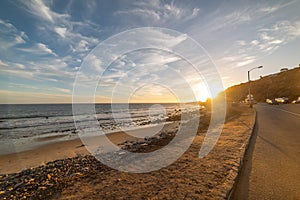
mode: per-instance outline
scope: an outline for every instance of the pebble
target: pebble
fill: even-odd
[[[40,167],[27,169],[18,173],[8,174],[0,174],[0,199],[48,199],[55,198],[64,188],[76,183],[82,178],[88,177],[96,171],[105,173],[112,169],[102,164],[93,156],[88,155],[86,156],[80,156],[49,162]],[[145,138],[146,140],[138,142],[136,141],[125,141],[122,145],[122,149],[134,152],[145,152],[149,149],[156,147],[160,147],[160,142],[165,138],[173,138],[177,130],[167,132],[163,132],[155,136]],[[106,160],[112,159],[114,158],[110,157]]]
[[[21,182],[19,183],[18,183],[14,186],[14,190],[15,189],[22,185],[23,184],[25,183]]]
[[[21,172],[11,174],[1,175],[0,184],[1,191],[0,192],[0,199],[22,199],[26,198],[33,199],[40,199],[41,197],[44,199],[48,199],[59,192],[66,186],[71,184],[77,180],[78,182],[78,178],[87,175],[92,170],[100,171],[105,168],[106,169],[108,168],[103,165],[92,156],[78,156],[80,157],[70,158],[50,162],[45,165],[35,168],[26,169]]]

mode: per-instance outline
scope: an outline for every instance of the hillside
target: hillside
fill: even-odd
[[[295,68],[290,70],[262,77],[257,80],[251,81],[251,92],[254,96],[255,100],[259,102],[265,102],[266,98],[273,99],[279,97],[288,97],[290,101],[297,99],[300,95],[300,67]],[[233,86],[225,90],[226,96],[228,101],[241,101],[245,99],[248,93],[248,82]]]

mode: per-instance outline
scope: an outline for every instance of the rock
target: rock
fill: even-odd
[[[78,172],[76,173],[74,173],[69,176],[72,177],[77,176],[81,176],[84,175]]]
[[[85,145],[83,143],[82,145],[76,146],[76,148],[84,147]]]
[[[15,186],[14,184],[14,189],[15,189],[22,185],[23,184],[25,183],[21,182],[19,184],[18,182]]]

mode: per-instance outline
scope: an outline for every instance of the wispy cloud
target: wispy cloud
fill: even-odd
[[[66,36],[67,28],[63,27],[54,27],[54,31],[60,36],[63,38],[67,37]]]
[[[281,36],[281,37],[285,35],[288,37],[295,37],[300,36],[300,29],[299,31],[300,26],[300,22],[298,19],[298,21],[280,20],[282,21],[278,21],[272,26],[268,28],[263,28],[259,30],[263,34],[269,33],[269,34]],[[269,38],[263,38],[266,39],[271,39]],[[295,38],[290,38],[293,39]]]
[[[68,94],[63,94],[36,92],[24,92],[16,91],[4,90],[0,90],[0,102],[3,103],[52,103],[67,103],[71,102],[71,96]]]
[[[94,29],[94,25],[90,27],[90,22],[77,22],[71,20],[71,15],[66,13],[62,14],[54,11],[50,8],[50,2],[46,2],[41,0],[31,0],[27,1],[22,1],[21,3],[23,8],[27,11],[38,18],[36,19],[44,22],[41,23],[41,27],[38,27],[39,30],[44,32],[44,34],[53,37],[51,33],[55,33],[62,39],[58,40],[63,44],[68,45],[73,52],[88,52],[93,47],[100,42],[99,39],[95,38],[91,36],[85,36],[86,31],[79,32],[81,26],[83,30],[89,29]],[[85,41],[86,43],[84,47],[77,45],[80,41]],[[76,30],[74,30],[75,27],[80,27]]]
[[[207,15],[203,24],[199,24],[189,27],[192,32],[196,32],[200,33],[206,37],[217,32],[222,32],[226,31],[230,32],[239,28],[247,24],[256,24],[265,23],[265,20],[269,19],[272,14],[280,11],[291,6],[297,2],[296,0],[280,2],[258,2],[252,1],[250,6],[250,2],[245,3],[237,2],[236,4],[224,3],[222,8],[217,9]]]
[[[63,17],[65,19],[71,17],[67,14],[60,14],[51,10],[49,7],[49,5],[46,5],[44,1],[40,0],[27,0],[29,1],[24,1],[20,2],[24,5],[24,9],[26,9],[31,14],[48,21],[52,23],[55,23],[57,19],[58,20],[60,21]],[[50,3],[49,0],[48,3]]]
[[[51,55],[56,56],[58,55],[46,45],[42,43],[38,43],[36,44],[32,47],[26,48],[18,48],[18,50],[29,53],[36,55]]]
[[[284,20],[286,21],[278,21],[273,24],[270,24],[269,27],[263,28],[257,31],[256,35],[252,36],[250,41],[240,40],[236,41],[236,43],[227,51],[223,57],[218,60],[218,63],[222,63],[222,65],[231,66],[232,68],[239,67],[243,67],[253,63],[262,58],[273,53],[275,51],[281,46],[290,42],[300,36],[300,21],[293,21],[295,22]]]
[[[2,61],[1,59],[0,61],[0,66],[3,67],[7,67],[9,65],[7,63]]]
[[[209,1],[198,2],[192,0],[185,1],[161,0],[141,1],[120,1],[116,4],[109,1],[100,2],[96,1],[81,2],[73,1],[62,2],[41,0],[22,0],[2,4],[10,6],[11,12],[18,12],[18,18],[14,17],[6,12],[1,13],[0,26],[0,60],[0,70],[2,81],[0,85],[0,89],[5,89],[5,79],[12,83],[18,84],[24,81],[24,85],[10,85],[15,91],[19,87],[25,90],[33,90],[37,95],[41,91],[68,96],[76,75],[82,63],[88,63],[91,67],[90,73],[77,75],[84,76],[88,83],[98,80],[100,74],[106,67],[106,59],[110,61],[114,60],[113,65],[108,67],[101,78],[99,85],[102,97],[106,96],[106,101],[110,91],[121,78],[124,82],[123,87],[120,92],[125,92],[133,87],[143,87],[144,91],[139,92],[139,97],[145,96],[149,93],[156,93],[157,97],[165,92],[160,86],[144,86],[153,82],[168,85],[173,88],[182,88],[184,83],[179,77],[173,78],[179,74],[186,79],[189,84],[199,92],[202,81],[194,69],[179,56],[171,53],[184,49],[183,53],[200,66],[201,74],[209,73],[210,65],[210,58],[214,59],[223,77],[223,81],[231,84],[243,81],[243,76],[233,78],[232,74],[243,72],[251,65],[256,65],[261,59],[270,64],[274,60],[285,60],[281,58],[272,57],[273,53],[281,49],[283,45],[289,45],[300,37],[300,21],[297,8],[299,1],[295,0],[266,1],[262,2],[248,0],[241,2],[225,1],[222,5]],[[114,41],[112,45],[103,50],[107,53],[103,57],[91,56],[85,59],[95,46],[110,36],[132,28],[145,26],[163,27],[172,29],[184,33],[176,36],[164,31],[150,30],[144,34],[144,38],[130,36]],[[199,55],[186,45],[189,35],[199,42],[210,56]],[[136,44],[147,47],[160,49],[163,51],[135,51],[121,56],[117,53]],[[289,52],[296,52],[294,43],[283,54]],[[298,56],[293,56],[288,62],[297,62]],[[263,59],[268,55],[270,59]]]
[[[172,21],[178,20],[183,21],[189,19],[191,19],[199,15],[199,13],[200,9],[196,7],[197,8],[192,8],[180,7],[173,2],[167,3],[166,3],[162,1],[155,0],[147,2],[139,1],[134,3],[134,8],[133,8],[129,10],[120,10],[115,12],[115,15],[121,15],[137,17],[141,19],[146,23],[148,23],[154,20],[156,23],[160,24]]]
[[[64,85],[72,85],[72,82],[75,76],[76,72],[68,69],[68,65],[62,60],[64,59],[56,58],[54,59],[50,59],[40,60],[39,62],[27,61],[22,63],[10,62],[4,62],[3,60],[1,65],[0,63],[0,70],[1,74],[6,74],[6,76],[13,79],[18,78],[26,79],[32,81],[45,82],[43,83],[52,82],[57,82],[64,83]]]
[[[253,56],[249,58],[244,60],[244,61],[237,62],[236,66],[237,64],[237,67],[241,67],[252,63],[254,62],[256,58]]]
[[[1,51],[6,51],[10,48],[17,45],[26,43],[26,41],[28,38],[24,31],[19,31],[14,25],[8,22],[4,21],[0,19],[0,31],[1,35],[0,40],[1,44],[0,47]]]
[[[70,94],[71,92],[71,90],[70,89],[60,88],[53,88],[56,90],[60,92]]]
[[[19,69],[2,68],[1,70],[0,68],[1,73],[6,74],[6,76],[11,76],[15,77],[20,78],[32,79],[33,78],[35,73],[33,72],[24,70],[20,71]]]
[[[18,77],[24,79],[36,81],[42,81],[50,83],[57,82],[62,82],[68,85],[72,85],[76,72],[82,60],[93,47],[99,43],[99,39],[85,34],[87,30],[92,30],[99,27],[91,22],[79,21],[71,21],[71,14],[65,13],[61,14],[51,9],[52,3],[48,1],[36,0],[31,0],[27,1],[19,1],[15,3],[21,9],[32,15],[35,19],[36,31],[41,35],[42,39],[30,38],[22,31],[20,31],[10,23],[0,19],[1,43],[0,50],[5,53],[10,50],[13,54],[22,55],[22,59],[17,57],[10,61],[2,60],[0,72],[14,78]],[[60,51],[62,46],[65,51]],[[82,28],[83,31],[78,31]]]
[[[260,43],[258,40],[252,40],[250,43],[251,45],[256,46]]]
[[[261,50],[265,52],[270,54],[271,53],[275,50],[281,45],[285,44],[291,41],[300,36],[300,21],[295,21],[293,22],[285,20],[286,21],[279,21],[269,28],[266,28],[260,29],[258,34],[259,36],[260,44],[258,45]]]
[[[232,28],[232,27],[240,25],[251,20],[251,16],[249,12],[245,9],[246,10],[241,10],[235,11],[224,16],[219,16],[215,18],[205,25],[203,28],[208,32],[218,31],[218,30],[226,28]]]
[[[13,69],[20,70],[25,69],[25,68],[24,64],[13,62],[7,62],[9,61],[3,62],[5,61],[0,60],[0,70],[3,69]]]
[[[298,0],[291,0],[293,1],[288,1],[274,5],[268,5],[264,6],[257,10],[264,13],[269,14],[273,13],[279,10],[295,3]]]

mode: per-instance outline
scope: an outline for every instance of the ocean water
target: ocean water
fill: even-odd
[[[22,137],[29,137],[46,134],[56,133],[73,134],[76,132],[73,118],[72,105],[70,104],[38,104],[36,105],[0,105],[0,139],[16,139]],[[102,129],[112,131],[121,128],[138,127],[149,124],[155,121],[159,122],[164,120],[167,116],[158,109],[156,114],[154,109],[153,111],[154,104],[129,104],[129,110],[127,109],[128,105],[124,104],[119,104],[114,106],[114,116],[112,113],[111,104],[96,104],[95,107],[97,118]],[[171,113],[178,108],[178,104],[159,104],[164,106],[167,113]],[[81,105],[83,118],[82,122],[91,120],[95,120],[93,116],[85,115],[85,104]],[[149,108],[152,110],[150,117],[149,115]]]
[[[25,146],[36,143],[37,139],[44,138],[56,138],[66,140],[78,137],[73,117],[72,104],[44,104],[18,105],[12,104],[10,105],[0,105],[0,155],[11,150],[8,149],[12,148],[16,151],[20,151],[26,149]],[[121,130],[126,130],[149,126],[154,126],[165,122],[169,115],[170,116],[177,115],[180,110],[180,104],[172,104],[114,104],[112,113],[112,104],[95,104],[96,117],[99,123],[99,125],[105,133]],[[78,113],[81,115],[81,119],[80,123],[86,123],[88,129],[88,125],[91,120],[95,120],[95,115],[93,116],[87,115],[84,109],[90,105],[84,104],[80,104],[81,111]],[[199,108],[194,105],[189,106],[184,109],[193,110]]]

